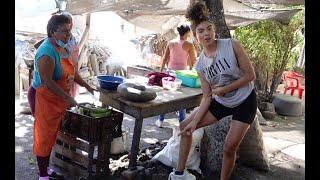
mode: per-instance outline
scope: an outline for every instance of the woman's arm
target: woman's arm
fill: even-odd
[[[211,88],[209,84],[202,75],[199,74],[201,83],[201,86],[203,94],[202,99],[200,103],[200,105],[193,119],[178,135],[184,134],[191,135],[195,130],[199,122],[204,116],[208,111],[210,105],[212,101]]]
[[[74,81],[81,86],[86,88],[91,94],[95,93],[93,92],[94,90],[91,86],[86,83],[79,74],[78,71],[75,71],[75,77]]]
[[[202,99],[199,106],[198,110],[193,120],[195,124],[196,125],[204,116],[207,112],[212,101],[211,88],[209,84],[206,79],[205,79],[203,75],[199,74],[200,79],[201,83],[201,87],[203,94]]]
[[[169,47],[170,43],[168,43],[168,45],[166,47],[164,55],[162,58],[161,69],[160,67],[160,71],[161,73],[164,67],[164,65],[168,63],[170,54],[170,50]]]
[[[39,73],[41,80],[42,85],[43,85],[47,88],[54,94],[65,100],[68,104],[69,106],[73,106],[77,104],[77,102],[68,94],[61,88],[57,85],[57,83],[53,80],[52,76],[54,71],[55,63],[50,57],[46,56],[43,56],[38,60],[37,64]]]
[[[188,52],[189,56],[187,57],[189,58],[188,61],[190,64],[190,69],[192,69],[196,61],[196,57],[197,57],[196,51],[194,46],[191,42],[189,45]]]
[[[219,96],[223,96],[223,94],[227,93],[234,90],[235,89],[242,87],[246,85],[250,82],[254,80],[255,80],[255,73],[251,63],[244,49],[240,44],[238,41],[233,40],[232,42],[235,55],[238,60],[239,66],[240,68],[243,72],[244,73],[242,77],[232,83],[231,84],[213,89],[213,93],[214,93]]]

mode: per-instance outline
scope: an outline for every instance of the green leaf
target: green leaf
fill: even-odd
[[[279,82],[279,76],[286,68],[288,69],[293,68],[297,61],[301,50],[303,46],[304,39],[300,32],[304,25],[304,9],[291,18],[289,25],[284,25],[276,21],[266,20],[261,21],[242,27],[236,29],[234,34],[235,38],[239,40],[245,49],[254,66],[257,77],[256,82],[257,89],[261,91],[263,94],[272,96],[276,89],[275,89],[270,85]],[[270,97],[266,97],[266,99],[273,99]]]
[[[28,158],[27,158],[30,165],[34,165],[35,164],[35,160],[32,158],[34,157],[28,156]]]

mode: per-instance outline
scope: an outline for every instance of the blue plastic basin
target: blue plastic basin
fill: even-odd
[[[98,76],[97,77],[97,78],[99,82],[100,88],[108,90],[116,90],[119,84],[123,83],[124,79],[123,77],[114,76],[110,75],[100,75]]]

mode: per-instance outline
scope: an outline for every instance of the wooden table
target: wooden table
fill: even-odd
[[[123,112],[135,118],[134,132],[133,135],[129,165],[129,167],[133,168],[136,166],[137,156],[139,150],[139,146],[141,134],[143,119],[145,118],[176,111],[182,109],[192,108],[199,106],[202,96],[202,92],[200,88],[190,88],[182,86],[180,90],[174,91],[166,90],[160,87],[152,86],[152,87],[157,93],[157,98],[153,100],[148,102],[140,103],[129,101],[123,98],[115,91],[100,90],[100,101],[105,105],[110,106]]]

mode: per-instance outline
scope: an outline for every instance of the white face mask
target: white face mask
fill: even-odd
[[[60,47],[65,48],[67,47],[67,43],[65,43],[60,40],[56,40],[56,44]]]

